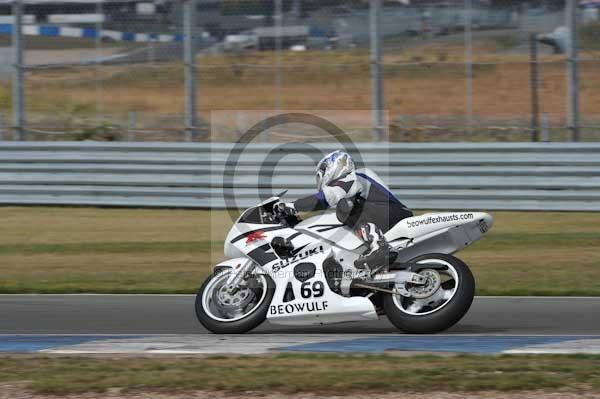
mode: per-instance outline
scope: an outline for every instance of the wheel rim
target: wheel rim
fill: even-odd
[[[239,291],[232,295],[227,296],[227,288],[225,284],[231,272],[226,272],[212,278],[204,290],[202,296],[202,306],[206,314],[211,318],[220,322],[234,322],[247,317],[257,310],[259,306],[263,303],[267,295],[267,281],[264,275],[256,275],[255,280],[257,284]]]
[[[434,270],[439,273],[441,280],[439,288],[429,296],[422,298],[410,298],[397,295],[391,296],[396,307],[404,313],[415,316],[421,316],[437,312],[447,305],[455,296],[460,283],[458,273],[452,264],[441,259],[427,259],[416,262],[418,263],[437,264],[447,267],[443,270]]]

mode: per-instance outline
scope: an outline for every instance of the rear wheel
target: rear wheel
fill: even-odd
[[[197,294],[195,304],[196,315],[200,323],[213,333],[226,334],[237,334],[247,332],[255,328],[264,321],[275,290],[275,285],[273,281],[268,275],[258,274],[249,278],[242,287],[232,290],[227,285],[227,280],[231,273],[231,269],[221,269],[206,279]]]
[[[418,272],[427,278],[427,284],[407,287],[412,297],[404,297],[399,295],[385,294],[383,300],[384,310],[389,320],[399,329],[407,333],[419,334],[434,333],[448,329],[455,324],[464,316],[471,306],[475,292],[475,283],[472,273],[466,264],[456,257],[445,254],[428,254],[417,257],[409,263],[431,264],[436,267],[423,269]]]

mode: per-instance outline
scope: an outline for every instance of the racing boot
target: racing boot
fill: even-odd
[[[354,266],[358,269],[367,269],[371,274],[382,270],[386,271],[390,263],[391,263],[396,259],[397,254],[388,243],[381,229],[377,227],[374,223],[367,223],[359,228],[357,231],[357,235],[367,244],[367,250],[354,262]]]

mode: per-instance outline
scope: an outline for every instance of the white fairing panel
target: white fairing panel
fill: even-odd
[[[342,224],[337,218],[335,212],[329,211],[309,218],[296,225],[295,229],[307,234],[324,239],[346,250],[355,250],[362,246],[364,243],[350,228]]]
[[[354,254],[338,248],[333,249],[327,242],[315,238],[313,232],[309,235],[297,233],[295,229],[278,225],[268,225],[248,223],[238,223],[230,232],[226,240],[225,250],[227,254],[241,253],[256,262],[262,273],[266,273],[275,281],[276,289],[266,317],[275,324],[298,325],[320,324],[377,319],[377,314],[374,306],[368,298],[360,297],[344,297],[331,291],[322,267],[323,261],[329,257],[342,257],[351,262]],[[275,236],[286,237],[294,237],[291,241],[295,248],[293,256],[285,258],[279,258],[270,244]],[[237,258],[222,263],[217,266],[235,268],[244,263]],[[332,219],[313,218],[318,223],[327,223]]]
[[[231,230],[226,238],[224,248],[226,256],[231,257],[247,256],[255,261],[260,265],[264,265],[278,258],[270,245],[271,241],[276,237],[286,237],[294,236],[292,243],[296,249],[317,241],[315,238],[302,234],[297,234],[296,230],[292,228],[279,225],[269,224],[237,223]]]
[[[267,314],[267,319],[273,324],[296,325],[323,324],[367,320],[373,320],[378,318],[375,308],[371,301],[364,297],[343,297],[331,291],[326,280],[322,267],[323,260],[332,255],[328,248],[315,247],[325,249],[311,256],[289,264],[283,263],[281,267],[275,266],[269,274],[274,280],[276,285],[276,290]],[[315,270],[311,277],[303,276],[299,269]],[[291,289],[291,294],[286,295],[286,291]]]
[[[464,248],[477,240],[493,226],[493,219],[490,214],[479,212],[462,212],[460,213],[430,213],[405,219],[400,222],[387,232],[384,236],[393,247],[401,248],[399,260],[405,261],[426,253],[443,253],[452,254]]]

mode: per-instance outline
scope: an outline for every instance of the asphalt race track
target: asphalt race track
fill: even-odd
[[[0,334],[207,334],[206,330],[196,321],[194,310],[194,296],[188,295],[0,295]],[[525,335],[600,335],[600,298],[576,297],[549,298],[541,297],[477,297],[467,316],[445,334]],[[379,321],[296,328],[264,324],[252,333],[261,334],[398,334],[397,330],[384,318]]]

